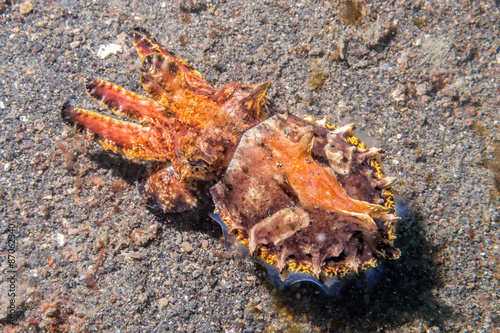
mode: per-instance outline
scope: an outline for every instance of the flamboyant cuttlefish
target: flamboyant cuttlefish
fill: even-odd
[[[328,119],[318,120],[308,116],[302,118],[286,113],[278,113],[272,101],[265,96],[270,84],[247,85],[233,82],[215,90],[185,61],[164,48],[145,29],[137,28],[128,34],[141,59],[140,80],[150,99],[99,79],[88,79],[85,83],[87,94],[118,115],[134,119],[139,123],[125,122],[85,110],[73,108],[69,101],[61,109],[62,121],[98,141],[104,148],[123,154],[130,159],[135,158],[162,162],[164,167],[149,176],[141,188],[144,195],[158,204],[167,213],[177,213],[196,208],[199,204],[198,189],[210,182],[217,182],[210,190],[215,206],[214,218],[246,247],[251,255],[266,266],[275,285],[279,287],[302,281],[312,281],[331,294],[336,291],[335,283],[341,276],[376,266],[381,259],[399,257],[399,251],[393,247],[395,214],[394,196],[389,187],[393,179],[383,174],[378,156],[382,150],[369,147],[352,134],[355,125],[336,126],[328,123]]]

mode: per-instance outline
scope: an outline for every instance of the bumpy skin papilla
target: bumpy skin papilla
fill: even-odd
[[[136,158],[146,160],[165,162],[165,167],[149,177],[143,187],[144,194],[158,203],[165,212],[180,212],[196,207],[198,182],[217,180],[228,165],[243,133],[268,117],[272,107],[270,101],[264,96],[271,83],[267,82],[257,85],[245,85],[235,82],[218,89],[213,88],[186,62],[164,48],[144,29],[138,27],[128,35],[142,60],[140,71],[141,82],[149,97],[145,97],[124,89],[112,83],[97,79],[87,79],[85,85],[88,95],[116,114],[136,120],[140,124],[123,121],[85,110],[73,108],[70,102],[65,103],[61,112],[62,118],[65,123],[97,140],[104,148],[123,154],[130,159]]]

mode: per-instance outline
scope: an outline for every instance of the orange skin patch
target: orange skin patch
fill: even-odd
[[[265,96],[269,83],[243,86],[239,83],[230,83],[224,87],[217,89],[212,88],[189,64],[161,46],[144,30],[139,28],[128,34],[142,59],[140,71],[142,85],[151,98],[142,96],[105,81],[97,79],[88,79],[85,84],[88,95],[115,114],[136,120],[139,124],[119,120],[90,111],[72,108],[71,103],[66,103],[61,110],[62,119],[67,124],[95,139],[106,149],[123,154],[130,159],[135,158],[163,162],[172,167],[168,173],[168,184],[180,190],[160,190],[165,187],[161,184],[153,185],[154,182],[163,182],[166,174],[154,176],[149,180],[146,193],[168,212],[182,211],[196,207],[192,191],[196,191],[196,181],[215,181],[228,165],[243,133],[268,117],[270,102]]]
[[[295,191],[299,195],[299,199],[302,204],[308,206],[314,206],[329,211],[345,211],[360,214],[366,214],[373,217],[380,217],[381,211],[386,213],[391,210],[364,202],[353,199],[347,195],[333,173],[318,164],[312,157],[310,152],[312,148],[314,138],[312,128],[306,128],[303,136],[298,143],[286,140],[279,136],[273,135],[265,138],[263,142],[269,149],[270,155],[265,158],[261,159],[263,165],[261,166],[262,172],[267,172],[270,176],[280,172],[285,174],[289,184]],[[293,160],[289,156],[297,156]],[[286,162],[291,160],[291,164]]]

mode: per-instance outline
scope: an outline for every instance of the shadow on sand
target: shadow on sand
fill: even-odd
[[[152,167],[151,163],[141,162],[135,162],[119,154],[112,153],[112,152],[96,148],[87,154],[88,159],[99,165],[101,168],[111,170],[113,175],[122,179],[130,185],[143,181],[144,177],[148,174]]]
[[[208,215],[214,211],[214,206],[209,193],[209,188],[214,185],[214,182],[200,183],[199,193],[197,195],[199,199],[199,208],[182,213],[164,213],[158,203],[153,200],[144,199],[147,208],[156,218],[158,222],[167,226],[177,229],[178,231],[187,230],[194,230],[206,233],[216,238],[222,234],[220,228]],[[111,170],[113,175],[122,179],[130,185],[134,185],[139,184],[139,188],[149,175],[160,168],[165,166],[165,164],[152,162],[136,162],[121,155],[102,150],[98,150],[87,155],[89,159],[100,166],[101,168]]]

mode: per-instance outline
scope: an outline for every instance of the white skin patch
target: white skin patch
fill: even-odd
[[[326,239],[326,235],[323,233],[319,233],[316,237],[317,241],[320,242],[324,242]]]

